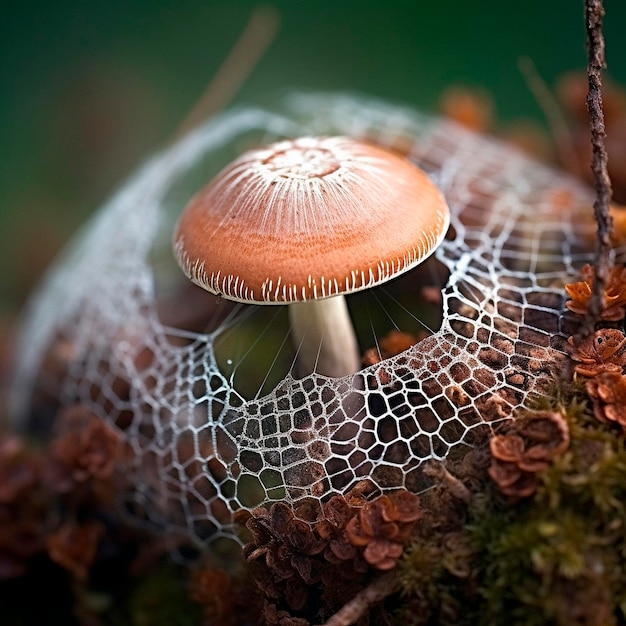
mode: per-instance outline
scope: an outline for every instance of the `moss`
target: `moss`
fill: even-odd
[[[431,515],[418,530],[417,538],[399,566],[403,605],[396,618],[398,624],[518,625],[523,626],[570,625],[607,626],[626,624],[626,504],[626,445],[621,429],[597,422],[588,406],[586,395],[580,386],[560,384],[534,408],[564,410],[569,424],[571,440],[569,448],[540,474],[539,486],[533,496],[514,503],[503,497],[482,468],[476,465],[473,470],[480,479],[473,489],[472,499],[463,521],[455,520],[440,493],[424,500],[431,508]],[[448,468],[458,475],[469,470],[458,464]]]
[[[458,624],[467,611],[466,607],[473,602],[472,582],[466,578],[455,576],[452,571],[457,563],[451,551],[446,549],[443,545],[432,545],[425,541],[417,541],[408,551],[399,568],[402,601],[401,608],[395,614],[395,623],[413,626],[429,624]]]
[[[565,400],[571,436],[571,446],[542,473],[540,485],[533,498],[513,506],[505,502],[490,485],[489,507],[473,511],[472,533],[480,546],[481,560],[484,564],[479,574],[479,582],[484,605],[480,624],[496,624],[506,615],[509,624],[576,624],[605,625],[624,623],[625,589],[622,581],[626,578],[626,547],[624,506],[626,502],[626,449],[620,432],[597,422],[586,409],[585,399],[578,387],[555,391],[553,402]]]

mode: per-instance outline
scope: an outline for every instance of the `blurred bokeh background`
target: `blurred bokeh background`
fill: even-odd
[[[0,311],[5,320],[20,308],[42,270],[74,230],[146,158],[168,140],[216,72],[246,24],[257,2],[226,0],[56,0],[52,2],[8,0],[0,20]],[[280,31],[234,100],[268,102],[287,87],[360,91],[434,111],[442,93],[450,84],[484,88],[492,95],[499,120],[531,118],[542,121],[542,112],[518,68],[519,57],[529,57],[550,86],[563,73],[584,67],[586,59],[582,0],[527,0],[520,2],[449,0],[390,0],[372,3],[365,0],[278,0],[272,3],[280,15]],[[626,4],[621,0],[607,0],[606,35],[610,74],[618,81],[626,84],[626,51],[622,43]]]

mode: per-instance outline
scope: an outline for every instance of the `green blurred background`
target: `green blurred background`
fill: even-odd
[[[10,2],[0,17],[0,313],[6,316],[20,307],[37,277],[72,231],[149,155],[167,141],[219,67],[258,3],[250,1],[166,0]],[[566,71],[583,68],[586,60],[582,0],[477,1],[459,0],[418,1],[280,0],[273,3],[281,15],[280,32],[235,101],[267,100],[285,88],[349,89],[432,110],[444,88],[454,83],[487,88],[494,97],[499,120],[542,116],[517,67],[520,56],[530,57],[549,84]],[[626,1],[607,0],[606,37],[610,74],[626,84],[626,47],[622,40],[626,16]]]

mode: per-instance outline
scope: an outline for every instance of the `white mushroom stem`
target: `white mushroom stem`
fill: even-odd
[[[289,304],[289,314],[292,336],[297,353],[297,369],[299,375],[306,375],[313,372],[332,377],[339,377],[354,374],[360,370],[361,361],[357,340],[346,302],[342,295],[329,298]]]

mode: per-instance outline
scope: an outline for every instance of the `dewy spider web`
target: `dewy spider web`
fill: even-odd
[[[382,490],[402,486],[415,491],[424,488],[423,462],[444,457],[488,435],[491,422],[511,417],[532,393],[542,393],[566,337],[563,285],[575,279],[582,264],[590,261],[595,229],[589,190],[570,178],[531,161],[505,145],[411,110],[348,95],[301,94],[288,97],[277,112],[243,107],[218,116],[147,164],[97,215],[49,275],[28,313],[22,335],[12,404],[17,419],[35,429],[46,428],[58,408],[79,403],[116,429],[132,451],[128,471],[133,483],[124,499],[137,519],[206,544],[217,537],[235,537],[232,512],[277,499],[323,498],[345,490],[367,476]],[[344,134],[371,140],[404,152],[429,173],[444,192],[452,211],[452,229],[435,256],[450,272],[443,290],[441,329],[402,354],[373,365],[353,378],[329,379],[313,374],[297,381],[288,375],[266,396],[245,400],[218,365],[213,346],[229,323],[219,319],[209,333],[168,322],[161,296],[183,278],[171,260],[171,234],[174,222],[192,193],[244,149],[281,138],[313,134]]]

